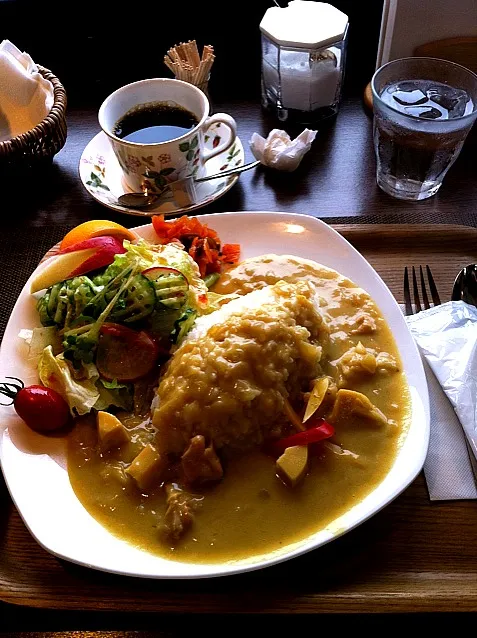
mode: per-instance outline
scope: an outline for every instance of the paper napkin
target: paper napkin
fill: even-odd
[[[425,463],[424,470],[431,500],[477,499],[477,485],[472,465],[477,466],[477,308],[459,301],[446,303],[406,318],[410,329],[418,345],[424,360],[430,395],[431,427],[429,452]]]
[[[303,157],[310,149],[313,141],[316,135],[316,131],[306,129],[293,140],[290,137],[285,131],[278,129],[273,129],[266,139],[254,132],[249,143],[252,152],[256,159],[265,165],[276,169],[290,172],[295,170],[299,165]]]
[[[53,106],[54,96],[52,84],[38,72],[38,68],[29,55],[20,51],[17,47],[5,39],[0,45],[0,142],[10,139],[33,128],[47,116]]]

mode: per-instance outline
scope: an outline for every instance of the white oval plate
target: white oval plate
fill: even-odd
[[[412,397],[412,415],[410,429],[387,476],[367,497],[326,528],[293,545],[289,545],[279,552],[221,564],[194,564],[171,561],[148,553],[114,537],[85,510],[72,490],[65,467],[64,441],[35,434],[26,427],[11,407],[2,407],[0,411],[0,459],[8,489],[23,520],[38,543],[54,555],[82,565],[109,572],[148,578],[194,578],[220,576],[253,570],[276,564],[317,548],[357,526],[389,503],[410,484],[422,468],[427,451],[429,435],[429,411],[427,387],[420,356],[398,305],[387,287],[371,266],[345,239],[323,222],[313,217],[286,213],[244,212],[201,216],[201,221],[216,229],[224,242],[241,243],[243,259],[270,252],[293,254],[319,262],[340,272],[368,291],[377,303],[394,334],[403,362]],[[27,348],[18,337],[19,330],[39,325],[28,281],[15,306],[8,324],[0,352],[0,374],[21,377],[27,384],[37,382],[36,371],[25,359]],[[150,224],[136,229],[143,237],[153,239],[154,233]]]

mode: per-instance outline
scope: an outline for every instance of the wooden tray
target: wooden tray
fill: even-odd
[[[278,566],[238,576],[198,581],[154,581],[108,575],[59,560],[50,555],[33,540],[16,511],[4,485],[0,483],[0,599],[6,602],[53,609],[68,609],[190,613],[314,613],[334,612],[347,613],[449,611],[477,611],[477,504],[473,501],[430,503],[422,473],[400,497],[371,519],[343,537],[313,552]],[[477,230],[469,227],[434,225],[348,225],[335,227],[363,253],[384,279],[398,300],[402,302],[402,282],[404,265],[430,264],[443,301],[449,299],[454,276],[462,266],[477,261]]]

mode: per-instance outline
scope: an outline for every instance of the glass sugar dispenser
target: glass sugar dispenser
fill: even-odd
[[[274,112],[279,121],[316,122],[334,115],[338,112],[344,75],[346,55],[348,27],[348,16],[330,4],[308,0],[293,0],[285,7],[274,6],[267,10],[260,24],[262,48],[262,103],[264,107]]]

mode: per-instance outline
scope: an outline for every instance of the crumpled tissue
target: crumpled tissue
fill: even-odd
[[[253,134],[249,143],[252,152],[256,159],[265,165],[275,169],[290,172],[295,170],[299,165],[305,153],[309,151],[317,132],[312,130],[306,129],[292,141],[290,137],[285,131],[278,129],[273,129],[269,134],[266,139],[256,133]]]
[[[54,103],[54,93],[52,84],[38,72],[38,68],[29,55],[21,51],[7,39],[0,44],[0,142],[7,140],[32,129],[48,115]]]
[[[431,403],[431,434],[429,452],[424,469],[431,500],[447,500],[463,498],[477,498],[477,488],[472,469],[477,473],[477,308],[461,301],[451,301],[406,318],[411,332],[415,339],[424,358],[432,370],[427,372]],[[444,391],[439,395],[440,387]]]

